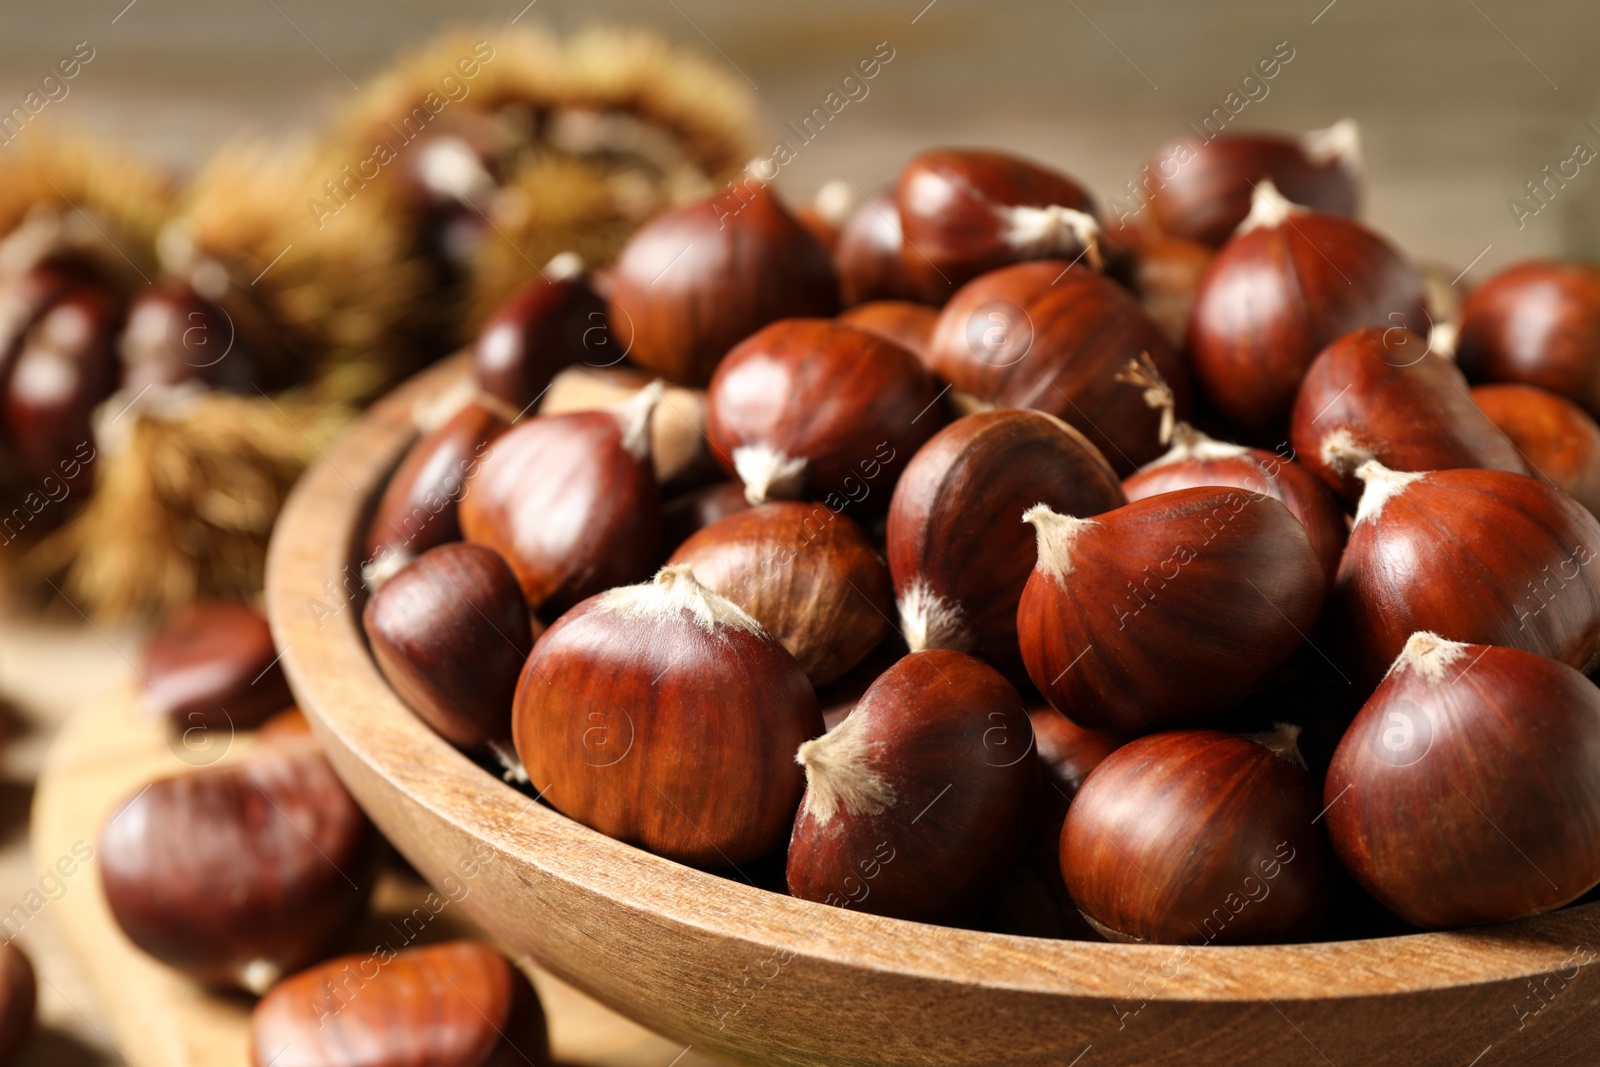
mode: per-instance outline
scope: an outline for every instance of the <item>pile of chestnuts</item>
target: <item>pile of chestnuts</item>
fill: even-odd
[[[757,174],[644,224],[612,265],[533,279],[487,326],[473,354],[477,392],[423,430],[378,502],[361,562],[371,588],[362,619],[376,661],[400,698],[447,741],[574,820],[661,856],[826,904],[905,919],[1048,936],[1200,944],[1306,941],[1514,920],[1570,904],[1600,886],[1600,693],[1585,674],[1600,667],[1600,409],[1600,268],[1560,262],[1513,266],[1451,308],[1400,250],[1354,216],[1361,191],[1351,128],[1330,136],[1225,135],[1177,156],[1181,175],[1152,192],[1150,217],[1110,223],[1081,184],[1054,169],[1002,152],[943,148],[912,158],[893,187],[843,211],[790,210]],[[579,378],[628,397],[610,408],[554,397]]]

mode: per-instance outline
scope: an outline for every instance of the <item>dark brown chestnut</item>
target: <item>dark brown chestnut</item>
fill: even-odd
[[[284,975],[315,961],[363,908],[378,853],[379,838],[312,739],[301,735],[259,745],[242,760],[155,781],[119,806],[101,833],[100,866],[106,901],[121,930],[143,951],[203,982],[262,993]]]
[[[1034,533],[1019,519],[1030,507],[1042,503],[1063,514],[1088,517],[1120,507],[1126,502],[1112,466],[1084,436],[1053,415],[1025,409],[1000,409],[962,417],[938,433],[915,455],[894,489],[887,525],[887,551],[903,633],[910,650],[946,648],[970,652],[1013,677],[1020,677],[1021,660],[1017,645],[1017,607],[1037,557]]]
[[[420,1064],[550,1067],[551,1059],[545,1014],[538,995],[526,976],[494,949],[472,941],[454,941],[397,951],[386,944],[371,952],[331,960],[285,979],[257,1004],[251,1015],[250,1036],[252,1067],[409,1067]]]
[[[1554,660],[1518,649],[1459,643],[1420,631],[1413,635],[1346,733],[1335,755],[1324,788],[1328,833],[1340,858],[1365,889],[1401,918],[1425,930],[1506,921],[1554,910],[1600,884],[1600,855],[1592,846],[1600,832],[1600,781],[1593,772],[1600,758],[1600,690],[1576,670]]]
[[[1186,489],[1136,502],[1094,518],[1075,518],[1039,505],[1024,515],[1038,534],[1038,563],[1023,592],[1018,613],[1019,645],[1030,679],[1053,706],[1087,729],[1122,737],[1210,721],[1254,690],[1300,646],[1318,617],[1326,587],[1324,574],[1304,528],[1279,500],[1231,488]]]
[[[143,682],[140,709],[181,729],[252,729],[271,715],[293,705],[294,699],[282,670],[266,618],[250,604],[229,600],[196,600],[179,609],[156,629],[145,647],[140,670]]]
[[[1314,359],[1301,385],[1292,410],[1289,438],[1300,461],[1353,506],[1363,488],[1354,471],[1371,458],[1396,471],[1425,471],[1473,467],[1528,473],[1516,447],[1472,401],[1465,378],[1451,360],[1430,350],[1424,338],[1402,329],[1370,327],[1343,335]]]
[[[1060,172],[1003,152],[970,149],[935,149],[921,153],[906,164],[896,185],[895,199],[904,239],[901,263],[923,299],[937,304],[974,277],[1000,267],[1027,260],[1083,257],[1090,267],[1100,270],[1100,227],[1091,198],[1081,185]]]
[[[1322,829],[1315,823],[1321,804],[1315,783],[1298,754],[1294,727],[1284,727],[1267,736],[1249,737],[1209,730],[1183,730],[1143,737],[1112,752],[1091,772],[1068,810],[1061,842],[1061,868],[1068,889],[1087,919],[1110,940],[1178,944],[1243,944],[1305,939],[1315,933],[1329,902],[1335,867]]]
[[[1094,768],[1122,744],[1115,738],[1083,729],[1052,707],[1032,708],[1029,713],[1046,785],[1046,808],[1058,808],[1063,813]]]
[[[1217,412],[1243,431],[1259,435],[1279,432],[1285,427],[1302,378],[1317,353],[1350,331],[1372,326],[1401,327],[1425,336],[1429,329],[1422,276],[1383,238],[1353,220],[1300,208],[1286,201],[1265,179],[1257,187],[1251,213],[1215,258],[1198,291],[1187,334],[1189,352],[1201,389]]]
[[[754,618],[793,655],[815,686],[838,679],[876,647],[890,632],[893,597],[888,568],[860,527],[844,515],[817,503],[773,502],[735,513],[695,533],[675,551],[668,563],[690,566],[700,584],[728,598]]]
[[[1546,260],[1517,264],[1473,289],[1463,307],[1456,346],[1456,358],[1464,372],[1474,381],[1511,382],[1533,385],[1572,399],[1593,415],[1600,416],[1600,267],[1589,264]]]
[[[589,599],[562,616],[536,643],[519,682],[513,713],[514,742],[532,783],[557,810],[601,832],[683,862],[725,867],[757,859],[783,845],[805,782],[793,755],[801,743],[824,729],[815,694],[801,667],[776,639],[733,602],[699,585],[687,566],[670,566],[646,584],[618,587]]]
[[[651,463],[648,427],[662,389],[656,385],[617,410],[532,417],[497,438],[471,479],[458,512],[464,538],[494,548],[511,564],[531,609],[553,617],[592,594],[647,575],[658,554],[661,502]]]
[[[603,301],[594,291],[576,255],[558,256],[534,279],[507,299],[484,324],[473,347],[473,366],[478,383],[484,391],[507,404],[513,412],[522,413],[537,402],[560,370],[583,361],[596,366],[610,366],[624,357],[622,346],[612,343]]]
[[[932,338],[938,319],[938,311],[926,305],[909,301],[884,299],[857,304],[839,315],[838,321],[878,335],[913,353],[929,370],[933,371],[931,348]]]
[[[724,481],[686,492],[664,503],[661,544],[663,549],[663,561],[693,534],[729,516],[752,507],[746,497],[742,483],[735,481]]]
[[[876,914],[923,921],[948,920],[976,902],[1020,856],[1032,832],[1039,787],[1038,758],[1028,716],[1016,691],[992,668],[961,652],[936,650],[906,655],[876,681],[838,728],[801,746],[797,758],[806,770],[806,789],[787,855],[787,881],[792,896]]]
[[[1138,393],[1123,387],[1116,378],[1128,363],[1147,353],[1173,392],[1177,415],[1186,418],[1189,410],[1189,373],[1181,357],[1131,294],[1110,279],[1060,260],[1022,264],[993,271],[964,286],[942,310],[932,343],[933,365],[938,376],[958,389],[998,407],[1036,408],[1058,416],[1085,434],[1122,475],[1160,454],[1159,415],[1145,406]]]
[[[840,231],[832,255],[842,300],[846,307],[877,300],[918,300],[921,295],[919,287],[908,274],[902,256],[903,241],[898,210],[892,193],[880,193],[869,197],[857,207]]]
[[[742,481],[752,504],[772,499],[817,499],[837,511],[850,507],[881,514],[886,509],[896,477],[915,451],[943,424],[935,381],[913,354],[873,333],[824,319],[787,319],[760,330],[731,350],[711,383],[706,433],[719,464]]]
[[[613,270],[608,305],[609,324],[617,344],[632,362],[680,384],[704,385],[732,345],[771,322],[791,316],[833,315],[839,303],[829,254],[761,182],[748,177],[717,197],[665,211],[640,228],[625,246]]]
[[[478,544],[458,543],[438,546],[412,560],[371,596],[363,612],[364,628],[379,668],[404,703],[446,740],[463,750],[511,755],[511,707],[520,673],[534,642],[528,610],[515,574],[498,552]]]
[[[1600,513],[1600,427],[1580,406],[1565,398],[1536,387],[1516,384],[1481,385],[1471,390],[1472,401],[1509,438],[1532,472],[1567,493],[1594,513]]]
[[[13,940],[6,940],[0,947],[0,1063],[12,1063],[15,1056],[25,1047],[36,1030],[37,980],[34,968],[27,954]]]
[[[117,301],[107,290],[83,288],[72,291],[43,312],[23,337],[7,378],[1,408],[6,438],[31,477],[41,478],[59,473],[67,462],[93,439],[93,410],[115,390],[118,376],[115,340],[122,321]]]
[[[236,335],[234,325],[217,305],[183,283],[167,282],[138,294],[129,307],[126,326],[120,338],[121,388],[132,396],[151,386],[171,386],[190,381],[235,392],[252,392],[257,374],[247,347]]]

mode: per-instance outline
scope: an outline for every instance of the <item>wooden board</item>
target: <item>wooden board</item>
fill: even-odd
[[[132,1067],[248,1067],[249,997],[211,994],[140,952],[120,933],[107,909],[93,859],[66,878],[68,891],[48,908],[89,978],[100,1005],[102,1030]],[[65,725],[47,757],[36,794],[32,822],[33,856],[40,872],[52,868],[80,842],[95,847],[102,824],[118,802],[155,777],[184,771],[193,764],[238,758],[254,742],[241,733],[228,744],[188,751],[156,724],[136,714],[131,681],[86,706]],[[651,1033],[589,999],[525,960],[520,961],[539,989],[550,1019],[553,1048],[560,1062],[574,1067],[701,1067],[717,1062]],[[428,891],[424,883],[397,860],[378,884],[371,917],[340,951],[358,951],[392,940],[388,919],[411,911]],[[424,940],[483,936],[459,910],[448,905],[430,925]]]

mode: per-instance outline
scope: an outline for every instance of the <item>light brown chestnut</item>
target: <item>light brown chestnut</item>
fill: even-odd
[[[651,460],[663,494],[670,496],[714,482],[723,476],[706,442],[704,431],[707,403],[706,390],[668,385],[651,414],[649,424]],[[624,405],[652,384],[651,378],[629,367],[598,368],[587,365],[572,367],[558,375],[537,409],[544,416],[610,409]]]
[[[1471,398],[1495,426],[1509,438],[1534,475],[1541,477],[1565,492],[1594,513],[1600,513],[1600,427],[1580,406],[1565,398],[1533,386],[1515,384],[1482,385],[1471,390]]]

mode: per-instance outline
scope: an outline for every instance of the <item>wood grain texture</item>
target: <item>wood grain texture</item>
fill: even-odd
[[[1198,949],[1043,940],[930,927],[789,899],[699,872],[603,838],[492,778],[427,730],[385,687],[360,638],[357,605],[336,603],[367,505],[413,434],[408,414],[412,400],[457,378],[460,365],[429,370],[382,404],[302,482],[281,520],[269,559],[268,608],[293,686],[343,778],[388,836],[424,875],[437,883],[481,842],[493,851],[462,908],[514,953],[528,953],[555,974],[651,1028],[737,1063],[799,1065],[1070,1064],[1081,1054],[1092,1065],[1362,1064],[1463,1065],[1492,1048],[1484,1063],[1592,1064],[1600,1054],[1600,1028],[1593,1023],[1600,978],[1588,962],[1600,957],[1600,905],[1584,905],[1531,921],[1469,931],[1331,944]]]

